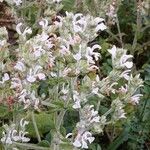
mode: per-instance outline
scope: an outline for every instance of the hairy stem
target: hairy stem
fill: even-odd
[[[30,149],[35,150],[52,150],[52,149],[44,147],[38,146],[34,145],[36,144],[32,144],[26,143],[28,144],[24,143],[21,143],[13,142],[13,146],[14,145],[18,147],[23,148],[27,150],[32,150]]]
[[[140,30],[141,26],[141,21],[140,8],[138,8],[140,5],[141,1],[139,0],[139,2],[137,2],[137,14],[136,25],[136,29],[133,42],[132,46],[132,50],[135,50],[137,44],[138,38],[138,33],[139,35],[141,28]]]
[[[116,14],[116,22],[119,35],[120,43],[123,49],[123,43],[121,31],[118,17]]]
[[[31,114],[33,124],[36,134],[38,141],[39,142],[41,142],[41,139],[38,129],[35,118],[34,113],[34,111],[32,111]]]

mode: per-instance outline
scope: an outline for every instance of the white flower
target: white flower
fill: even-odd
[[[98,95],[99,88],[97,87],[92,89],[92,93]]]
[[[95,65],[93,65],[89,67],[88,70],[90,71],[94,71],[100,69]]]
[[[73,97],[74,103],[73,108],[76,109],[81,108],[80,102],[79,93],[77,91],[73,91]]]
[[[10,78],[8,74],[9,73],[5,73],[2,78],[2,81],[0,81],[1,84],[4,84],[4,82],[8,81]]]
[[[96,75],[96,82],[99,82],[100,80],[99,75]]]
[[[121,93],[126,94],[128,90],[128,87],[126,83],[124,88],[124,86],[120,86],[122,87],[120,88],[119,89]]]
[[[88,121],[90,121],[90,123],[96,123],[100,122],[100,118],[98,114],[98,111],[96,111],[92,108],[95,106],[91,105],[89,106],[86,107],[88,108],[84,107],[86,108],[84,109],[88,109],[84,111],[87,111],[88,115]],[[86,113],[85,112],[85,114],[86,114]]]
[[[24,63],[20,61],[18,61],[14,67],[14,69],[18,70],[22,72],[25,71],[26,68],[25,67]]]
[[[37,41],[39,41],[43,42],[47,40],[49,36],[44,32],[42,32],[39,36],[39,33],[36,37]]]
[[[76,139],[73,143],[74,146],[78,148],[81,147],[81,142],[80,141]]]
[[[57,21],[54,21],[55,26],[58,28],[62,27],[62,22],[63,20],[61,16],[57,16],[56,18],[60,21],[55,20]]]
[[[24,119],[23,117],[20,121],[20,127],[24,129],[27,124],[28,126],[29,122],[29,121],[24,120]]]
[[[83,148],[88,149],[88,143],[90,143],[91,144],[94,140],[96,138],[92,137],[92,134],[88,131],[83,132],[85,133],[80,132],[82,133],[78,132],[77,138],[76,136],[74,143],[73,141],[73,145],[78,148],[81,148],[79,147]]]
[[[99,23],[103,22],[105,20],[103,18],[97,17],[94,19],[94,23],[97,25]]]
[[[19,102],[23,102],[24,104],[24,109],[26,109],[31,105],[31,101],[26,97],[29,97],[30,93],[29,91],[28,93],[26,89],[23,89],[19,95],[18,98],[19,96]]]
[[[86,53],[86,57],[89,63],[94,64],[96,63],[94,61],[92,57],[93,55],[96,61],[97,61],[100,56],[100,53],[96,52],[93,51],[96,49],[102,49],[100,48],[102,47],[97,44],[93,45],[92,48],[88,47],[87,46]]]
[[[27,91],[28,90],[24,89],[19,93],[19,102],[21,102],[25,103],[26,101],[25,97],[28,95]]]
[[[113,116],[114,120],[118,120],[121,119],[126,118],[125,114],[126,114],[123,108],[124,106],[124,104],[118,99],[117,99],[113,101],[112,106],[113,108],[114,106],[115,110]]]
[[[31,139],[24,136],[29,132],[19,131],[19,141],[24,142],[29,142],[30,140]]]
[[[63,0],[53,0],[53,2],[59,3]]]
[[[67,74],[71,72],[71,68],[65,68],[60,75],[61,76],[65,77],[65,76],[69,75]]]
[[[19,6],[22,2],[22,0],[13,0],[13,2],[17,5],[15,6]]]
[[[123,64],[129,69],[130,68],[132,68],[133,64],[133,62],[127,62]]]
[[[131,98],[131,103],[135,104],[134,105],[139,103],[140,97],[144,95],[141,94],[135,94],[137,95],[133,95]]]
[[[70,46],[68,42],[69,41],[63,40],[65,44],[61,46],[60,47],[60,53],[63,55],[70,55]]]
[[[0,40],[0,46],[3,46],[7,43],[6,40]]]
[[[112,59],[114,59],[116,56],[117,49],[115,45],[113,45],[112,49],[109,49],[108,52],[112,55]]]
[[[50,75],[53,77],[57,77],[57,74],[55,72],[51,72]]]
[[[36,81],[36,80],[38,76],[39,80],[45,80],[45,76],[46,78],[45,74],[40,72],[40,70],[43,68],[39,65],[37,65],[33,68],[35,69],[30,69],[29,74],[28,74],[26,79],[27,79],[28,82],[32,83]]]
[[[5,73],[2,79],[4,82],[9,80],[10,78],[8,74],[9,73]]]
[[[40,80],[45,80],[46,77],[44,73],[39,73],[36,75],[39,79]]]
[[[127,117],[124,115],[126,114],[124,110],[125,109],[118,109],[118,114],[117,114],[119,119],[123,119]]]
[[[34,46],[34,50],[33,55],[36,57],[34,58],[38,58],[42,55],[45,54],[45,50],[41,48],[43,47],[41,46]]]
[[[1,139],[2,143],[7,144],[5,145],[9,145],[13,143],[13,141],[18,142],[18,141],[23,142],[28,142],[30,139],[24,136],[28,133],[26,132],[25,131],[25,127],[28,123],[28,121],[24,121],[23,123],[23,119],[21,119],[19,128],[18,128],[19,130],[20,131],[16,130],[16,125],[14,124],[9,125],[11,126],[5,125],[4,124],[5,132],[3,132],[3,137]]]
[[[48,20],[44,18],[39,22],[40,27],[41,25],[43,29],[46,29],[48,26]]]
[[[36,57],[34,58],[39,58],[42,54],[40,50],[35,50],[33,53],[33,55]]]
[[[132,71],[130,70],[126,70],[122,72],[120,76],[121,77],[122,77],[127,80],[131,79],[130,78],[130,77],[129,73]]]
[[[73,56],[76,61],[78,61],[82,58],[81,53],[81,46],[80,44],[80,48],[78,53],[74,55]]]
[[[116,48],[116,46],[113,46],[111,50],[110,48],[108,51],[112,56],[112,60],[113,64],[117,65],[118,67],[125,68],[125,67],[129,69],[133,66],[133,62],[131,61],[129,61],[127,60],[133,57],[132,55],[126,55],[126,50],[122,49]],[[121,53],[121,57],[120,55]]]
[[[29,27],[25,28],[25,29],[22,33],[21,28],[21,26],[24,24],[20,23],[18,25],[17,23],[16,30],[19,35],[20,35],[24,36],[25,38],[26,34],[31,34],[32,32],[31,28],[27,28]]]
[[[65,138],[68,138],[74,134],[72,133],[68,133]]]
[[[82,58],[80,50],[77,54],[73,55],[73,56],[76,61],[78,61]]]
[[[17,88],[22,89],[22,83],[20,79],[18,78],[12,78],[11,81],[11,87],[9,87],[13,89]]]
[[[20,138],[19,137],[17,134],[18,134],[17,131],[18,130],[13,130],[12,133],[12,140],[15,141],[19,141]]]
[[[120,59],[120,64],[123,68],[124,66],[128,68],[128,69],[132,68],[133,64],[133,62],[126,61],[129,60],[127,59],[134,57],[132,55],[128,55],[124,54]]]
[[[87,24],[86,19],[85,21],[85,17],[83,17],[83,14],[79,13],[78,13],[74,15],[73,20],[73,26],[74,32],[84,32],[86,28]]]
[[[35,82],[36,80],[35,76],[29,75],[27,77],[27,81],[31,83]]]
[[[11,133],[11,131],[8,131],[8,133],[6,133],[3,131],[2,135],[3,133],[3,137],[1,138],[1,142],[9,145],[10,144],[12,144]]]
[[[97,116],[93,118],[93,120],[92,118],[90,122],[92,123],[95,122],[97,123],[100,122],[100,116]]]
[[[69,91],[68,88],[70,87],[65,88],[64,85],[64,83],[61,91],[65,96]]]
[[[50,49],[55,45],[51,43],[53,42],[49,40],[48,40],[45,41],[45,46],[49,48]]]
[[[78,100],[76,101],[75,101],[73,106],[71,106],[75,109],[77,109],[81,108],[80,101]]]
[[[95,30],[97,33],[100,29],[102,31],[108,28],[107,27],[104,23],[103,23],[101,23],[97,25]]]
[[[73,38],[69,33],[69,37],[68,41],[69,39],[69,44],[72,45],[79,44],[81,41],[81,39],[79,35],[77,34],[76,36],[75,34]]]
[[[40,102],[38,98],[36,98],[35,93],[36,95],[35,91],[32,91],[31,95],[30,95],[32,102],[34,106],[34,109],[37,110],[39,109],[38,105],[39,107],[39,102]]]

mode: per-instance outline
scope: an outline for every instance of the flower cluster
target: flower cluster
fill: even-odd
[[[92,124],[99,123],[100,121],[100,116],[98,115],[98,111],[94,111],[93,107],[95,106],[89,105],[91,106],[87,105],[81,110],[80,118],[80,122],[78,123],[77,124],[77,136],[75,138],[75,142],[74,140],[73,144],[75,147],[79,147],[87,149],[88,147],[88,143],[92,143],[93,142],[95,138],[91,136],[93,135],[87,130],[89,129],[94,125]]]
[[[78,112],[79,116],[79,121],[72,132],[73,137],[70,141],[74,147],[88,149],[88,145],[94,141],[93,133],[97,132],[101,133],[106,124],[114,123],[119,120],[126,118],[127,113],[124,108],[126,106],[132,104],[138,104],[141,96],[139,89],[142,85],[142,81],[139,75],[132,76],[131,69],[133,65],[132,58],[134,56],[127,54],[127,50],[114,46],[107,52],[111,54],[112,62],[112,70],[108,76],[100,79],[98,72],[99,72],[99,61],[102,57],[100,53],[102,47],[99,43],[89,44],[92,41],[100,34],[98,33],[107,29],[104,18],[95,17],[88,15],[84,15],[80,13],[75,14],[66,12],[64,16],[51,12],[51,17],[47,17],[41,18],[38,22],[39,29],[36,35],[29,26],[27,27],[21,22],[16,25],[16,30],[18,34],[18,45],[14,47],[15,59],[10,60],[7,40],[8,36],[5,28],[0,28],[0,41],[0,60],[1,58],[0,67],[2,73],[0,73],[0,87],[2,84],[2,98],[5,99],[8,95],[13,97],[19,106],[24,109],[34,109],[37,111],[41,111],[45,106],[56,106],[55,102],[61,101],[63,104],[63,108],[72,109]],[[26,121],[21,120],[20,123],[21,130],[17,131],[14,124],[10,127],[5,128],[6,130],[1,141],[6,144],[12,144],[13,141],[28,142],[30,139],[25,137],[26,134],[25,129]],[[110,102],[106,111],[100,116],[99,114],[101,102],[107,102],[106,96],[110,98]],[[52,3],[58,6],[61,0],[56,0],[50,1],[46,0],[47,4]],[[43,84],[47,85],[47,91],[40,94],[40,91]],[[56,122],[63,120],[63,113],[61,113],[59,108],[58,112],[59,116]],[[98,106],[90,105],[89,101],[93,97],[97,103]],[[23,1],[15,1],[16,5],[20,5]],[[46,15],[49,11],[45,10],[44,14]],[[58,107],[54,108],[57,112]]]
[[[25,131],[25,127],[28,123],[28,121],[26,121],[23,119],[21,119],[20,122],[19,127],[19,131],[17,130],[17,126],[15,124],[11,124],[11,126],[5,125],[4,126],[5,132],[3,132],[3,137],[1,138],[1,142],[7,145],[13,144],[13,142],[19,142],[17,141],[22,142],[28,142],[31,140],[27,137],[25,137],[28,132]]]

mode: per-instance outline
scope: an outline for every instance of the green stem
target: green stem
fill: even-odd
[[[59,131],[62,123],[63,121],[64,116],[66,112],[66,110],[62,110],[59,115],[56,122],[57,122],[56,124],[56,128],[58,132]]]
[[[114,109],[110,108],[103,116],[105,116],[109,115],[112,111]]]
[[[38,129],[35,118],[34,113],[34,111],[32,111],[31,114],[33,124],[36,134],[38,141],[39,142],[41,142],[41,139]]]
[[[118,37],[110,31],[108,29],[107,32],[111,37],[112,35],[112,39],[113,38],[119,42],[120,44],[120,41]]]
[[[52,142],[52,144],[53,150],[59,150],[60,149],[59,147],[59,143],[60,142],[56,143],[56,140],[59,139],[59,135],[61,126],[62,125],[64,116],[66,112],[66,109],[65,109],[61,111],[60,111],[59,115],[55,117],[57,117],[56,120],[56,124],[55,122],[56,126],[56,133],[54,134],[54,138]],[[72,79],[70,82],[70,92],[72,98]],[[65,105],[65,107],[67,107],[69,103],[70,100],[68,96],[67,102],[66,100]]]
[[[28,144],[24,143],[21,143],[13,142],[13,144],[21,148],[25,148],[27,150],[31,150],[29,149],[36,150],[53,150],[50,148],[43,147],[39,146],[34,145],[36,144],[32,144],[26,143]]]
[[[141,25],[141,18],[140,13],[138,9],[138,5],[139,5],[137,1],[137,16],[136,25],[136,29],[133,42],[132,46],[132,50],[135,50],[137,44],[138,38],[138,34],[140,33]],[[141,1],[138,2],[141,3]]]
[[[92,1],[94,2],[96,13],[96,15],[98,15],[99,9],[98,5],[99,7],[98,2],[97,0]]]
[[[116,22],[119,35],[120,41],[120,43],[123,49],[123,43],[121,31],[118,17],[116,14]]]
[[[100,103],[101,105],[101,100],[99,100],[97,106],[96,110],[99,111]]]

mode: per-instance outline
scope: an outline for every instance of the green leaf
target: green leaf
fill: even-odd
[[[60,147],[61,150],[73,150],[73,146],[69,144],[61,144]]]
[[[50,131],[52,129],[54,129],[54,127],[53,114],[48,114],[44,112],[37,114],[35,114],[35,118],[38,129],[41,137],[46,133]],[[29,131],[29,136],[34,137],[36,137],[36,135],[33,124],[32,125],[31,115],[29,120],[30,120],[29,126],[28,124],[27,129],[28,133]]]
[[[98,144],[96,150],[102,150],[101,146]]]
[[[39,146],[46,147],[50,147],[50,143],[46,140],[42,140],[42,141],[38,143]]]
[[[72,11],[74,7],[75,0],[63,0],[63,5],[65,6],[62,8],[66,11]]]
[[[7,116],[9,112],[8,111],[8,107],[0,105],[0,118],[2,118],[6,116],[6,114]]]
[[[119,137],[114,140],[109,146],[107,149],[108,150],[116,150],[122,143],[128,139],[129,128],[125,128],[119,136]]]
[[[45,136],[45,140],[49,142],[51,142],[52,138],[51,132],[50,132]]]

